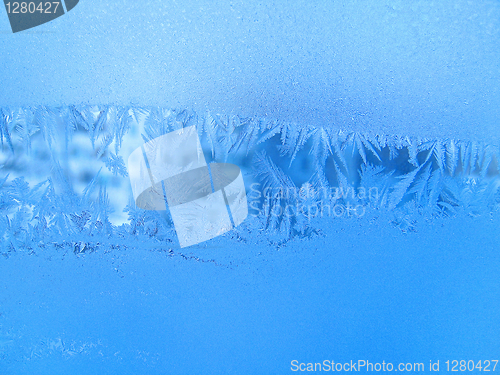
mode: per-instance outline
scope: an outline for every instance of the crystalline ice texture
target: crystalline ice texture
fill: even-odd
[[[218,236],[232,229],[232,225],[227,211],[223,196],[222,191],[218,191],[195,200],[188,203],[170,207],[170,211],[174,220],[175,227],[179,241],[182,247],[193,245],[210,239]]]
[[[211,165],[211,170],[215,191],[221,190],[225,195],[233,220],[235,226],[240,225],[248,215],[248,208],[245,190],[244,188],[244,184],[240,169],[236,165],[224,163],[215,163]]]
[[[248,212],[244,184],[239,167],[231,164],[212,164],[212,181],[195,128],[191,126],[156,138],[144,144],[144,149],[137,149],[129,156],[129,172],[134,198],[138,207],[151,210],[165,210],[165,197],[168,204],[181,247],[193,245],[218,236],[232,229],[233,225],[228,210],[228,206],[235,226],[239,224],[246,218]]]

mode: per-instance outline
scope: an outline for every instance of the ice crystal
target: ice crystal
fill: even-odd
[[[456,139],[425,139],[405,136],[364,133],[347,133],[333,126],[315,127],[268,119],[221,115],[208,111],[200,115],[188,110],[174,110],[156,107],[98,106],[77,106],[55,107],[38,106],[22,108],[0,107],[1,174],[0,179],[0,226],[3,253],[19,249],[32,249],[58,243],[80,251],[110,244],[128,246],[141,241],[152,241],[153,246],[173,246],[175,236],[169,214],[139,210],[132,200],[120,207],[114,206],[115,193],[109,193],[115,185],[125,194],[131,194],[125,162],[130,152],[130,139],[140,143],[186,126],[196,125],[207,160],[234,163],[242,167],[248,191],[254,183],[263,198],[265,191],[274,193],[253,203],[251,207],[259,213],[249,218],[287,237],[294,233],[302,233],[313,224],[311,211],[304,215],[290,207],[319,207],[354,213],[349,207],[361,206],[365,209],[394,211],[397,217],[418,213],[432,216],[453,215],[460,212],[475,215],[497,210],[500,204],[500,150],[498,144]],[[113,212],[128,213],[128,221],[117,225],[110,218]],[[77,173],[75,167],[90,169]]]

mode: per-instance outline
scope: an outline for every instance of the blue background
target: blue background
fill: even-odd
[[[20,252],[0,258],[0,374],[222,374],[290,374],[290,362],[346,361],[364,359],[373,362],[420,362],[458,360],[500,359],[500,305],[498,212],[479,217],[421,218],[415,232],[405,233],[395,229],[386,217],[338,220],[324,224],[324,236],[294,239],[281,247],[262,245],[266,232],[254,233],[255,241],[237,242],[226,236],[188,250],[185,257],[150,251],[104,251],[76,256],[51,250],[36,255]],[[496,1],[413,2],[393,1],[281,2],[178,1],[104,2],[82,0],[71,12],[47,24],[12,35],[5,12],[0,16],[0,106],[91,104],[157,105],[269,118],[348,130],[428,137],[446,137],[490,141],[497,140],[500,109],[500,4]]]
[[[283,1],[267,2],[245,1],[182,1],[100,2],[82,0],[71,12],[47,24],[18,34],[11,34],[6,13],[0,18],[2,77],[0,103],[17,105],[108,104],[162,105],[168,107],[189,107],[199,112],[205,110],[249,116],[262,116],[317,125],[331,124],[343,128],[369,128],[405,135],[498,138],[497,123],[500,113],[499,84],[500,6],[497,1],[412,2],[396,1]]]

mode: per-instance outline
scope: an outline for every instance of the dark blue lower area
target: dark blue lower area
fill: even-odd
[[[498,357],[498,338],[500,334],[500,289],[498,279],[500,239],[497,234],[498,217],[486,218],[452,218],[417,224],[417,231],[404,235],[382,221],[350,220],[331,222],[328,233],[307,240],[297,239],[280,248],[235,242],[224,237],[217,247],[201,246],[182,256],[150,251],[118,252],[96,252],[79,256],[54,252],[33,256],[19,252],[0,262],[0,327],[1,331],[0,368],[2,374],[138,374],[278,374],[291,372],[291,361],[308,362],[364,360],[394,363],[442,361],[457,359],[490,360]]]

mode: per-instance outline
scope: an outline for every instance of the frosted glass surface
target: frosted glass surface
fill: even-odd
[[[286,374],[320,363],[323,371],[335,364],[364,361],[395,366],[422,363],[424,374],[439,360],[442,373],[448,360],[481,362],[498,360],[500,329],[500,129],[500,2],[490,0],[441,2],[417,1],[166,1],[106,2],[66,1],[66,13],[40,26],[12,34],[6,7],[0,9],[0,362],[0,374]]]

